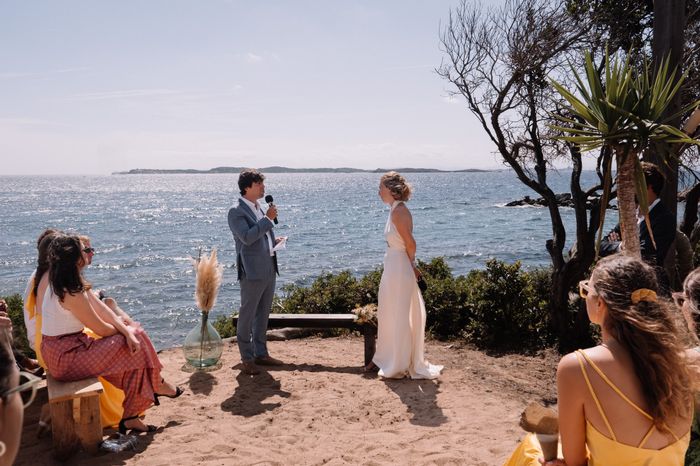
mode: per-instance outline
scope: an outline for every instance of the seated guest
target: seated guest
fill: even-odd
[[[654,164],[643,162],[642,167],[647,186],[647,198],[649,209],[649,218],[653,237],[653,241],[643,216],[640,215],[638,223],[640,244],[642,259],[655,268],[663,294],[668,297],[669,280],[664,269],[665,259],[668,252],[676,237],[676,221],[672,214],[660,201],[659,197],[665,182],[664,176]],[[620,252],[625,247],[621,241],[620,226],[619,224],[602,239],[600,246],[600,256],[606,256]]]
[[[139,419],[139,414],[154,403],[158,404],[158,396],[176,398],[182,394],[182,390],[163,380],[159,374],[162,366],[150,340],[142,329],[125,324],[91,292],[91,285],[82,278],[81,271],[88,259],[78,236],[61,236],[55,237],[49,248],[49,285],[42,303],[43,316],[41,353],[51,375],[62,382],[100,376],[124,391],[123,416],[119,424],[119,431],[125,433],[128,429],[144,432],[156,431],[156,426],[147,426]],[[82,332],[86,326],[103,338],[95,339]]]
[[[584,297],[590,321],[600,326],[602,343],[595,347],[568,354],[559,363],[557,374],[559,425],[563,458],[545,463],[551,465],[581,466],[586,465],[607,466],[616,465],[681,466],[688,446],[693,409],[693,378],[689,367],[697,365],[696,357],[690,364],[691,353],[685,353],[684,339],[687,332],[675,311],[657,296],[658,286],[654,270],[645,262],[623,255],[615,255],[599,261],[589,279],[580,283],[580,295]],[[537,464],[532,457],[529,463],[517,455],[528,450],[521,445],[506,465]]]
[[[24,319],[29,346],[36,352],[39,364],[45,368],[43,361],[40,354],[41,332],[41,314],[40,310],[45,290],[48,285],[48,248],[52,240],[58,235],[63,233],[58,230],[49,228],[43,231],[37,240],[37,268],[34,270],[29,278],[24,295]]]
[[[140,324],[132,319],[117,303],[115,299],[111,297],[105,296],[102,290],[94,290],[95,297],[103,302],[116,316],[122,320],[124,324],[140,328]],[[91,244],[91,239],[85,235],[79,235],[83,249],[86,258],[86,262],[83,267],[90,266],[96,251]]]

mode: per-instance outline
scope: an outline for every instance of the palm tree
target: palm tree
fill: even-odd
[[[579,98],[555,81],[551,81],[554,87],[568,103],[561,114],[554,116],[564,124],[552,127],[566,134],[558,138],[581,147],[582,152],[600,148],[607,145],[612,149],[616,163],[619,218],[625,253],[641,258],[637,221],[635,194],[641,211],[646,217],[646,224],[650,231],[646,184],[641,167],[640,154],[651,145],[659,146],[680,143],[700,144],[679,129],[664,123],[679,115],[675,114],[663,119],[664,113],[685,79],[685,74],[675,80],[676,70],[669,72],[669,58],[663,59],[651,82],[649,65],[645,62],[639,73],[630,64],[630,55],[624,61],[617,58],[612,62],[606,50],[604,76],[595,68],[590,52],[585,54],[585,82],[572,65],[572,71],[577,83]],[[604,183],[601,209],[606,209],[612,183],[612,160],[604,169]],[[679,112],[684,114],[699,104],[697,102]],[[604,217],[603,211],[598,236],[600,242]],[[659,153],[672,154],[672,151],[664,150]]]

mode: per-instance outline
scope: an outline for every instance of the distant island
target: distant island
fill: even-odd
[[[372,170],[368,170],[352,168],[293,168],[277,166],[272,166],[258,169],[264,173],[383,173],[392,170],[404,173],[453,173],[476,172],[489,172],[497,170],[472,169],[452,170],[443,170],[427,168],[406,168],[386,169],[380,168]],[[207,170],[185,169],[134,169],[127,171],[111,173],[115,175],[154,174],[213,174],[240,173],[240,171],[249,167],[217,167]]]

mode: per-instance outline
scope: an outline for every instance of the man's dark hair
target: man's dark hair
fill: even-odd
[[[641,164],[647,186],[650,186],[655,194],[659,196],[664,186],[665,180],[664,176],[655,164],[650,163],[646,162],[642,162]]]
[[[254,169],[246,169],[240,172],[238,183],[239,188],[241,196],[244,196],[247,189],[251,187],[253,183],[260,182],[264,181],[265,177],[258,171]]]

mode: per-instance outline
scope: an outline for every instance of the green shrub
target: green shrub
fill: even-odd
[[[495,260],[489,260],[486,265],[486,269],[473,271],[467,275],[466,286],[467,299],[470,310],[464,334],[468,340],[483,349],[512,350],[524,350],[540,348],[550,345],[554,340],[549,328],[549,320],[547,302],[548,290],[547,281],[543,272],[533,272],[529,273],[522,271],[519,261],[511,265]]]
[[[460,337],[468,319],[469,311],[466,292],[465,277],[461,276],[454,277],[450,268],[442,257],[437,257],[427,263],[419,261],[418,266],[428,286],[427,290],[423,294],[426,307],[426,329],[438,339],[445,340]]]
[[[18,349],[24,354],[29,357],[35,358],[36,356],[34,351],[30,348],[27,336],[27,332],[24,320],[23,301],[22,297],[18,293],[1,298],[6,301],[8,309],[8,315],[12,321],[13,331],[13,346]]]
[[[220,315],[212,324],[222,338],[230,338],[236,336],[236,327],[233,323],[233,319],[229,316]]]
[[[377,290],[374,283],[378,283],[376,270],[372,272],[359,281],[353,277],[350,271],[343,271],[337,274],[325,273],[320,276],[308,287],[304,287],[294,284],[288,284],[283,287],[283,298],[279,300],[279,307],[275,307],[275,312],[292,313],[348,313],[355,308],[376,301]]]

